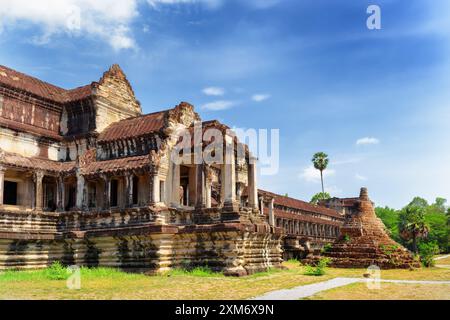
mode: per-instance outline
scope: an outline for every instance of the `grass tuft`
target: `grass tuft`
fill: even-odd
[[[204,277],[224,277],[223,273],[219,272],[216,272],[212,270],[208,267],[196,267],[191,269],[181,268],[175,268],[164,274],[167,276],[185,276]]]

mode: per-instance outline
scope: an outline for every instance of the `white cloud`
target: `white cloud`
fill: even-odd
[[[38,1],[18,0],[0,0],[0,30],[5,31],[16,28],[34,28],[38,30],[32,41],[37,44],[49,43],[54,35],[65,34],[73,36],[89,36],[99,38],[108,43],[116,50],[123,49],[135,48],[136,44],[131,34],[130,23],[138,15],[137,8],[138,0],[99,0],[95,1],[85,0],[42,0]]]
[[[147,0],[148,4],[154,8],[158,8],[158,6],[165,5],[189,4],[201,4],[211,9],[215,9],[220,7],[223,3],[223,1],[221,0]]]
[[[304,168],[302,172],[299,174],[299,178],[304,180],[308,182],[312,182],[316,183],[320,182],[320,171],[316,169],[315,169],[313,165],[310,166],[305,168]],[[335,170],[333,169],[327,169],[323,171],[323,174],[324,178],[327,177],[334,176],[335,174]]]
[[[212,96],[223,96],[225,92],[226,91],[222,88],[218,87],[206,87],[208,88],[204,88],[202,91],[205,95]]]
[[[355,174],[355,178],[358,180],[363,181],[367,181],[367,177],[364,176],[359,174]]]
[[[268,94],[256,94],[252,96],[252,100],[256,102],[261,102],[266,100],[270,98],[270,95]]]
[[[365,138],[361,138],[356,141],[356,145],[363,145],[378,144],[380,143],[379,139],[372,137],[363,137]]]
[[[225,110],[233,107],[238,104],[235,101],[219,100],[217,101],[212,102],[205,104],[200,107],[205,110],[216,111]]]

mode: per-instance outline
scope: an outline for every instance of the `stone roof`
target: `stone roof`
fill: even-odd
[[[1,151],[0,154],[0,163],[12,167],[37,170],[42,170],[56,173],[59,172],[70,171],[74,169],[76,165],[74,161],[68,162],[62,162],[54,161],[47,159],[36,157],[25,157],[18,154]]]
[[[67,90],[51,84],[20,72],[14,70],[0,64],[0,83],[8,87],[18,90],[24,91],[44,99],[59,103],[63,103],[83,99],[91,95],[92,93],[92,85],[88,85],[77,88],[71,90]]]
[[[140,155],[142,156],[137,156],[121,158],[116,159],[99,161],[94,161],[86,164],[81,168],[82,173],[87,175],[91,174],[104,173],[109,173],[118,172],[136,169],[141,169],[147,167],[151,165],[151,163],[149,155]]]
[[[308,212],[317,213],[337,218],[343,219],[343,216],[335,210],[316,205],[297,199],[277,194],[263,190],[259,189],[257,193],[274,198],[274,204],[277,205],[284,206],[290,208],[302,210]]]
[[[168,112],[168,110],[153,113],[126,119],[113,123],[109,126],[99,135],[98,140],[100,142],[107,142],[121,139],[125,139],[133,137],[143,136],[160,130],[164,127],[165,123],[165,117]]]

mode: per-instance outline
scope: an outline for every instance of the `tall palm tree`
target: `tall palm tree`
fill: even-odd
[[[323,175],[323,171],[326,170],[327,167],[329,162],[328,155],[323,152],[318,152],[313,156],[312,161],[315,169],[320,170],[322,188],[322,192],[323,194],[325,193],[324,188]]]
[[[426,238],[429,232],[429,228],[425,221],[425,212],[424,208],[417,206],[409,205],[400,212],[399,217],[399,227],[400,235],[405,241],[412,240],[412,249],[415,254],[419,253],[418,252],[417,241],[420,238]]]

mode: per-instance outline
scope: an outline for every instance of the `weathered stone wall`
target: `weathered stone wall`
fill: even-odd
[[[59,160],[60,144],[56,142],[53,143],[49,142],[44,142],[42,141],[34,135],[5,128],[0,128],[0,149],[9,152],[18,154],[27,157],[44,156],[49,159],[55,161]]]
[[[61,112],[61,106],[55,103],[51,103],[47,101],[38,99],[29,95],[15,91],[0,86],[0,94],[2,97],[2,102],[0,105],[0,118],[7,119],[21,124],[33,126],[39,129],[44,129],[57,134],[59,133],[59,129]]]
[[[156,212],[146,209],[130,209],[126,211],[82,213],[75,212],[62,214],[44,213],[0,212],[0,269],[15,268],[24,269],[45,267],[58,260],[66,264],[115,267],[132,271],[161,272],[177,267],[196,266],[209,266],[212,270],[223,271],[228,275],[239,276],[265,270],[270,267],[279,267],[281,263],[281,233],[270,232],[265,225],[259,225],[248,222],[220,222],[209,224],[162,225],[158,222],[170,221],[170,214],[166,212]],[[185,224],[190,219],[184,219]]]
[[[97,132],[101,132],[110,124],[119,120],[142,114],[141,106],[135,97],[132,89],[125,76],[118,66],[114,64],[111,69],[105,72],[95,91],[95,100],[94,100],[96,111],[96,128]]]

